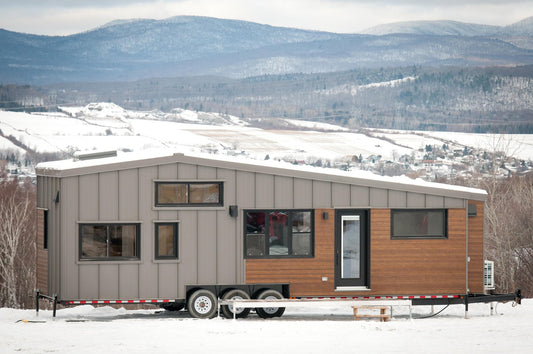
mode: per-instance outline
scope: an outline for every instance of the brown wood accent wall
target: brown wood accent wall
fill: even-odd
[[[315,247],[315,251],[314,258],[270,259],[246,259],[246,283],[269,283],[271,282],[290,283],[291,296],[317,296],[333,293],[334,267],[334,211],[325,209],[315,209],[315,233],[314,237]],[[328,212],[328,219],[323,219],[323,212]],[[327,277],[328,281],[322,281],[322,277]]]
[[[334,283],[334,209],[316,209],[315,214],[315,257],[303,259],[246,259],[246,283],[262,283],[269,282],[290,283],[291,296],[330,296],[389,295],[464,294],[466,290],[466,209],[448,209],[448,239],[428,239],[420,240],[412,239],[390,240],[390,209],[372,209],[370,213],[370,291],[335,292]],[[479,252],[479,244],[473,241],[474,236],[470,234],[472,254]],[[469,272],[472,276],[472,281],[479,271],[474,269],[471,261]],[[323,212],[328,212],[328,219],[322,219]],[[469,228],[475,229],[475,222]]]
[[[483,241],[484,237],[484,203],[477,201],[470,201],[469,204],[475,204],[477,207],[477,216],[468,217],[468,227],[469,235],[468,244],[470,261],[468,265],[469,289],[471,293],[484,293],[483,278],[484,256],[484,245]]]
[[[421,294],[461,294],[466,292],[466,209],[448,209],[448,239],[411,239],[391,240],[390,235],[390,209],[373,209],[371,213],[371,285],[372,293],[381,294]]]
[[[37,222],[36,245],[36,286],[42,294],[48,294],[48,250],[44,249],[45,219],[45,210],[41,209],[37,209]]]

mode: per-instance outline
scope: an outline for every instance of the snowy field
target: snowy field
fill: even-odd
[[[129,310],[104,307],[81,306],[58,310],[57,318],[53,320],[51,311],[41,311],[37,318],[34,310],[0,309],[0,353],[277,353],[496,353],[533,353],[533,340],[530,332],[533,315],[533,300],[526,299],[521,305],[513,307],[511,303],[497,304],[495,314],[491,316],[489,304],[474,304],[470,306],[469,319],[464,319],[464,305],[452,305],[434,318],[419,318],[431,314],[431,307],[413,307],[413,320],[409,319],[407,307],[394,307],[394,318],[388,322],[379,322],[373,319],[355,322],[349,307],[316,309],[310,310],[288,309],[282,318],[263,320],[252,314],[248,319],[231,320],[220,318],[208,320],[191,319],[186,312],[175,313],[157,310]],[[435,306],[435,313],[444,307]]]
[[[462,149],[466,146],[486,149],[490,151],[503,150],[509,155],[527,160],[533,160],[533,134],[505,135],[504,141],[496,141],[500,136],[481,134],[469,134],[449,132],[418,132],[383,130],[373,130],[367,135],[329,124],[285,119],[287,129],[260,129],[252,127],[235,117],[218,114],[178,110],[172,113],[129,111],[110,103],[96,103],[82,107],[62,108],[63,112],[29,114],[16,112],[0,111],[0,129],[5,137],[12,136],[27,146],[39,152],[63,152],[105,150],[138,150],[169,148],[185,152],[192,151],[216,151],[223,154],[239,154],[243,152],[252,158],[263,160],[267,154],[272,158],[300,160],[328,159],[334,160],[360,154],[364,157],[379,155],[388,160],[422,150],[428,145],[441,146],[446,143],[450,149]],[[0,136],[0,150],[23,151],[5,138]]]

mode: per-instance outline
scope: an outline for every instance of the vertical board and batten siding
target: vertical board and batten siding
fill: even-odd
[[[60,221],[60,204],[55,202],[56,193],[60,190],[60,182],[58,178],[45,176],[37,176],[37,183],[38,187],[37,192],[37,207],[48,211],[48,218],[47,222],[48,226],[48,251],[45,251],[42,243],[36,243],[42,257],[47,256],[46,260],[39,263],[48,268],[48,273],[45,279],[43,270],[37,270],[37,276],[42,275],[42,277],[38,277],[37,281],[40,285],[39,289],[43,294],[54,295],[60,287],[60,268],[61,264],[60,255],[60,249],[61,243],[60,232],[61,228]]]
[[[54,261],[62,266],[52,266],[58,273],[51,276],[54,291],[63,299],[121,299],[144,298],[185,298],[185,284],[244,283],[244,261],[242,257],[243,240],[238,236],[241,231],[242,215],[232,219],[228,215],[228,205],[239,205],[239,197],[244,205],[255,207],[255,197],[250,198],[250,193],[237,192],[238,179],[243,177],[245,185],[253,180],[251,191],[255,191],[255,174],[239,175],[237,171],[182,163],[172,163],[152,167],[144,167],[61,178],[38,177],[44,181],[39,184],[51,190],[42,191],[40,200],[50,199],[60,187],[53,187],[49,181],[61,181],[62,196],[61,235],[63,241],[59,242],[59,231],[54,239],[61,253],[55,256]],[[140,247],[141,261],[79,261],[79,224],[91,222],[139,222],[141,231]],[[155,180],[212,181],[224,181],[224,207],[206,208],[154,208]],[[159,221],[177,221],[179,230],[178,260],[155,260],[154,247],[155,224]],[[273,176],[263,176],[267,184],[273,182],[267,193],[274,195]],[[49,225],[51,231],[59,227]],[[272,209],[273,204],[264,204]]]
[[[48,250],[44,248],[45,231],[45,224],[46,210],[41,208],[37,209],[36,249],[36,289],[37,289],[44,294],[48,294]]]
[[[153,234],[154,226],[151,221],[158,219],[158,213],[153,207],[155,199],[153,181],[158,178],[158,169],[156,165],[149,167],[142,167],[138,169],[138,196],[139,220],[141,220],[141,262],[138,267],[138,281],[132,280],[137,288],[139,298],[144,299],[157,298],[159,289],[158,264],[153,262],[153,237],[149,236]]]
[[[333,182],[229,168],[202,166],[189,163],[176,162],[164,164],[60,178],[39,176],[39,207],[49,209],[49,242],[55,242],[48,255],[50,270],[48,290],[64,299],[185,298],[185,285],[278,282],[290,282],[292,296],[356,294],[334,292],[334,208],[355,208],[370,209],[371,253],[370,257],[371,291],[362,294],[450,293],[465,292],[466,252],[465,234],[467,226],[470,234],[469,247],[471,258],[468,271],[470,291],[482,289],[482,262],[483,202],[478,202],[478,216],[467,218],[464,199]],[[315,209],[315,254],[313,258],[297,259],[243,259],[245,209]],[[141,222],[140,261],[122,262],[79,261],[79,222]],[[154,184],[156,180],[201,181],[224,181],[224,206],[203,208],[154,208]],[[390,208],[449,208],[449,238],[445,240],[390,240]],[[156,221],[179,221],[179,260],[155,260],[154,235]],[[238,217],[230,217],[227,210],[230,205],[238,206]],[[56,204],[51,200],[59,188],[62,196],[61,203]],[[322,219],[323,212],[329,212],[329,219]]]
[[[165,262],[157,261],[157,280],[158,282],[157,291],[154,295],[159,298],[176,298],[178,293],[178,277],[179,271],[178,263],[174,261]],[[175,163],[158,165],[157,179],[162,180],[177,180],[180,173],[181,174],[191,178],[196,178],[196,171],[192,171],[188,166],[179,166]],[[191,224],[195,224],[197,219],[190,217],[182,220],[182,217],[177,210],[168,210],[158,209],[156,221],[171,221],[180,220],[179,228],[187,228]],[[150,242],[149,248],[145,250],[141,250],[141,258],[143,262],[152,261],[154,258],[154,234],[155,226],[152,220],[143,220],[143,222],[148,224],[149,234],[141,234],[141,237],[149,236]],[[187,258],[180,266],[186,267],[188,269],[192,267],[196,260],[189,261]],[[150,202],[150,207],[154,207],[155,190],[152,186],[152,199]],[[195,248],[191,248],[191,255],[196,256]],[[188,239],[188,235],[179,235]],[[150,181],[151,186],[154,181]]]

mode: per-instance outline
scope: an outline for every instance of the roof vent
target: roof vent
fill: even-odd
[[[117,152],[116,150],[113,150],[109,151],[100,151],[88,153],[78,154],[75,155],[75,159],[83,161],[84,160],[101,159],[99,158],[115,157],[117,156]]]

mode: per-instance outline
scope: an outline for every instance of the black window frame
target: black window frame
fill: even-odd
[[[125,223],[121,222],[96,222],[94,223],[79,223],[78,243],[79,253],[78,257],[79,261],[100,261],[104,262],[123,261],[139,261],[141,258],[141,227],[141,223],[135,223],[129,222]],[[106,238],[107,236],[106,244],[110,244],[109,238],[110,234],[109,229],[112,226],[131,226],[131,225],[135,226],[136,233],[135,238],[135,256],[131,257],[121,256],[120,257],[114,256],[109,256],[109,246],[107,249],[107,257],[84,257],[83,254],[83,230],[82,232],[84,226],[105,226],[107,231],[106,232]]]
[[[179,260],[179,222],[173,222],[159,221],[154,223],[154,259],[159,260]],[[173,249],[174,255],[168,256],[162,256],[158,254],[159,248],[159,225],[171,225],[173,228],[173,242],[174,240]]]
[[[391,239],[395,240],[408,239],[419,239],[417,240],[426,239],[448,239],[448,209],[435,208],[437,209],[391,209],[390,216],[390,235]],[[394,218],[395,214],[408,213],[420,213],[423,212],[439,212],[443,213],[443,217],[442,234],[434,234],[418,235],[414,234],[410,235],[395,235],[394,232],[395,231],[394,224]]]
[[[315,258],[315,213],[313,209],[248,209],[243,210],[244,220],[243,233],[244,237],[243,244],[243,254],[245,259],[285,259],[308,258]],[[249,212],[259,213],[264,211],[265,215],[265,231],[269,229],[268,219],[266,216],[270,213],[278,212],[283,213],[287,213],[289,216],[287,223],[290,231],[288,243],[290,245],[288,249],[288,255],[269,255],[269,245],[267,241],[267,231],[263,235],[265,236],[264,255],[247,255],[247,237],[248,233],[247,222],[247,217]],[[293,241],[293,234],[292,227],[293,213],[297,213],[301,212],[310,212],[310,255],[296,255],[290,254],[291,252]],[[308,232],[299,232],[303,234]]]
[[[223,199],[224,194],[223,189],[223,182],[217,181],[155,181],[154,200],[155,207],[217,207],[225,205]],[[218,185],[218,203],[198,203],[190,202],[190,185],[204,185],[209,184]],[[159,185],[185,185],[187,189],[187,196],[188,200],[184,203],[160,203],[158,199],[159,193]]]

